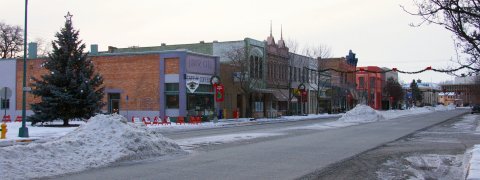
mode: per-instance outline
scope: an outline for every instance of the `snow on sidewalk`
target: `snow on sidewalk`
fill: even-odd
[[[478,144],[474,146],[471,151],[471,158],[469,162],[468,168],[466,180],[480,180],[480,144]]]
[[[154,156],[163,156],[171,154],[176,154],[184,152],[178,144],[147,128],[130,123],[122,116],[118,115],[98,115],[93,117],[85,124],[62,137],[55,140],[44,143],[34,143],[26,145],[20,145],[1,148],[0,159],[0,173],[3,179],[25,179],[51,176],[80,171],[92,168],[105,166],[115,162],[126,160],[142,159]]]

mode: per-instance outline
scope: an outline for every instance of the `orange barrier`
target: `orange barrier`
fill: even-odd
[[[12,122],[11,119],[10,115],[4,115],[2,119],[2,122],[6,123],[7,122]]]
[[[176,124],[183,124],[181,123],[185,124],[184,117],[180,116],[177,118]]]
[[[192,124],[200,124],[201,122],[201,117],[199,116],[190,116],[189,123]]]

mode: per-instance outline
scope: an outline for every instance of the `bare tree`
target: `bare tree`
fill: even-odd
[[[248,54],[245,47],[239,48],[233,48],[225,53],[225,57],[229,60],[228,63],[230,67],[233,71],[234,77],[234,83],[239,84],[239,88],[240,88],[242,93],[245,97],[249,98],[246,109],[246,117],[252,117],[253,113],[252,107],[254,107],[253,102],[253,93],[257,91],[255,88],[257,84],[260,80],[256,78],[252,73],[251,65],[248,59]]]
[[[458,60],[463,65],[473,65],[477,67],[480,67],[480,11],[480,0],[412,0],[417,8],[417,9],[413,11],[408,10],[402,6],[403,9],[409,14],[421,17],[422,21],[417,24],[412,24],[412,26],[420,26],[424,24],[435,24],[443,26],[448,30],[455,34],[457,40],[455,41],[456,47],[463,53],[467,54],[470,57],[465,60]]]
[[[304,48],[302,53],[309,57],[315,59],[317,63],[317,67],[315,70],[311,70],[311,74],[316,78],[315,83],[316,81],[316,86],[317,92],[316,97],[317,101],[316,112],[318,114],[320,110],[320,102],[322,99],[321,93],[319,92],[322,92],[326,90],[329,83],[329,78],[325,78],[327,73],[317,69],[318,68],[322,69],[325,65],[325,61],[322,61],[322,59],[329,58],[333,57],[332,56],[331,48],[327,45],[323,44],[319,44],[315,45],[312,45]]]
[[[304,48],[304,54],[307,56],[318,59],[331,58],[332,56],[331,47],[327,45],[323,44],[317,44],[319,45],[315,45],[308,47]]]
[[[37,53],[39,57],[47,57],[50,52],[51,52],[51,48],[52,46],[51,42],[49,42],[42,38],[36,38],[34,42],[38,43],[37,44],[38,50],[37,48]]]
[[[23,37],[22,33],[23,29],[19,26],[14,26],[6,24],[2,22],[0,22],[0,59],[13,58],[15,57],[17,53],[22,51],[23,41]]]

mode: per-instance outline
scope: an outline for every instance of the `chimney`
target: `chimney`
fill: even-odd
[[[96,44],[92,44],[90,48],[91,48],[90,53],[90,55],[98,55],[98,45]]]
[[[37,58],[37,43],[33,42],[30,42],[28,45],[28,57],[29,59],[33,59]]]
[[[165,43],[161,43],[161,46],[166,46],[166,44]]]

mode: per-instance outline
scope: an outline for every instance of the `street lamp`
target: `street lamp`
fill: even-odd
[[[26,83],[26,72],[27,68],[26,68],[27,48],[27,14],[28,0],[25,0],[25,15],[24,34],[24,47],[23,66],[23,74],[22,103],[22,125],[19,130],[19,137],[29,137],[28,129],[26,126],[26,90],[27,92]]]

